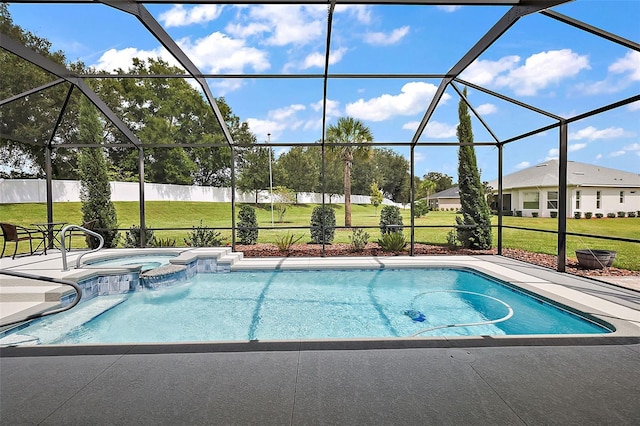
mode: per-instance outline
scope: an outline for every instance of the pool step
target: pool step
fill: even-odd
[[[59,308],[62,305],[58,302],[8,302],[2,301],[0,304],[0,310],[2,313],[2,323],[4,324],[25,319],[32,315]],[[1,332],[7,327],[0,327],[0,332]]]
[[[3,280],[2,286],[0,286],[0,302],[59,302],[65,296],[75,294],[75,289],[69,286],[48,283],[45,285],[41,284],[37,285],[25,285],[5,284]]]
[[[243,259],[243,253],[241,252],[228,252],[230,253],[224,255],[217,259],[217,264],[231,267],[231,266],[240,261]]]

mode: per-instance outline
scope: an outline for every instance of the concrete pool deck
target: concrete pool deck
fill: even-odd
[[[475,268],[560,300],[566,300],[606,319],[621,318],[627,323],[626,332],[613,340],[599,337],[525,338],[496,339],[492,337],[424,339],[389,343],[384,341],[256,342],[213,344],[122,345],[0,348],[0,421],[7,424],[313,424],[506,424],[640,425],[640,293],[586,278],[564,274],[498,256],[427,256],[417,257],[300,259],[296,258],[243,259],[234,263],[232,269],[315,267],[320,263],[339,268],[355,267],[362,262],[384,268],[456,264]],[[60,261],[48,256],[44,265],[36,266],[39,256],[23,259],[26,265],[14,268],[62,275]]]

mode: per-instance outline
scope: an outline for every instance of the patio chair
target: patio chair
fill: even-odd
[[[68,242],[66,246],[69,252],[73,246],[71,244],[73,236],[82,236],[84,237],[88,247],[92,247],[91,246],[89,239],[92,238],[91,236],[82,230],[74,228],[68,231],[66,235],[68,238]],[[93,231],[95,226],[98,221],[96,220],[91,220],[83,223],[81,226],[88,230]]]
[[[29,241],[30,247],[30,255],[33,255],[34,251],[32,242],[35,240],[41,242],[44,248],[44,254],[46,254],[46,235],[44,232],[37,230],[31,230],[22,226],[5,223],[0,223],[3,235],[3,247],[1,257],[3,256],[6,248],[7,242],[15,242],[15,247],[12,259],[15,259],[19,242],[22,241]]]

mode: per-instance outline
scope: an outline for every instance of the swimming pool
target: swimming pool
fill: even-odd
[[[218,274],[199,274],[184,283],[154,290],[147,289],[124,295],[98,297],[80,305],[72,311],[41,320],[18,331],[24,340],[42,344],[143,343],[158,342],[326,339],[365,339],[455,336],[602,334],[612,331],[589,318],[577,316],[567,310],[526,294],[514,287],[470,270],[430,268],[426,269],[289,271],[253,271]]]

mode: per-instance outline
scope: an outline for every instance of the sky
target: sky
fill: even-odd
[[[640,53],[536,13],[520,19],[464,71],[461,78],[520,102],[566,118],[640,94]],[[189,5],[147,4],[147,9],[203,73],[323,74],[327,24],[327,7],[323,5]],[[511,8],[507,6],[445,6],[337,5],[333,17],[329,73],[394,74],[444,74]],[[79,60],[98,70],[130,69],[132,58],[161,57],[173,64],[178,64],[135,17],[101,4],[9,4],[14,23],[52,43],[52,50],[63,50],[70,61]],[[224,96],[234,113],[249,125],[259,142],[285,143],[314,142],[322,137],[323,80],[319,78],[219,79],[207,79],[213,96]],[[411,141],[441,79],[405,78],[347,78],[329,80],[327,87],[327,124],[335,124],[340,116],[359,118],[372,132],[375,139],[409,158],[409,149],[392,144]],[[640,173],[640,101],[569,124],[569,160]],[[426,145],[415,148],[415,174],[421,176],[429,172],[447,173],[457,179],[457,148],[427,145],[433,143],[456,141],[458,94],[449,87],[420,139]],[[640,0],[578,0],[551,9],[637,43],[640,39]],[[469,87],[467,99],[500,141],[555,123],[553,119]],[[559,130],[554,129],[504,146],[504,175],[558,157]],[[478,146],[476,152],[483,181],[497,178],[498,148]],[[476,142],[494,142],[492,135],[475,116],[472,122]]]

